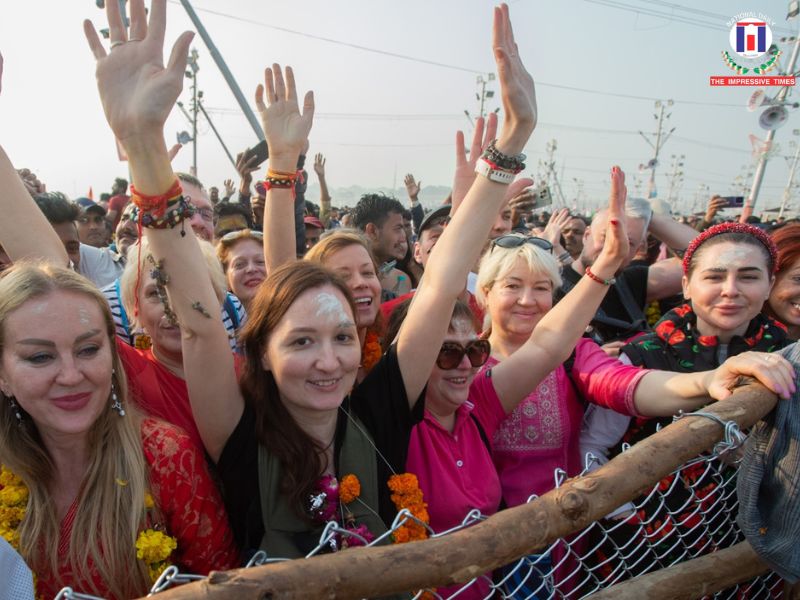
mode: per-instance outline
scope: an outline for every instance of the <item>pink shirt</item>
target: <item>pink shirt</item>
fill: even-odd
[[[479,373],[472,385],[468,401],[457,410],[453,433],[448,432],[427,409],[421,422],[412,429],[406,467],[407,471],[416,474],[430,515],[430,525],[437,533],[459,525],[470,510],[477,508],[486,516],[496,512],[501,499],[500,482],[488,449],[479,432],[475,419],[480,423],[489,441],[499,424],[506,416],[489,377],[484,373]]]
[[[579,440],[584,408],[567,376],[563,366],[560,366],[546,377],[529,396],[525,398],[500,425],[493,438],[493,456],[501,481],[504,499],[510,507],[525,503],[531,494],[542,495],[555,487],[554,470],[563,468],[570,477],[579,474],[582,468]],[[635,414],[633,399],[636,386],[646,370],[624,365],[615,358],[607,356],[592,340],[583,339],[578,342],[572,374],[576,385],[585,400],[625,414]],[[499,362],[491,357],[483,369],[490,369]]]

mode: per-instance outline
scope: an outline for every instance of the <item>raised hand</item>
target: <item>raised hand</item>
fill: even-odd
[[[727,208],[727,201],[723,198],[718,195],[714,195],[709,200],[704,218],[705,222],[712,222],[719,210]]]
[[[300,114],[293,70],[288,65],[285,69],[285,77],[277,63],[265,70],[265,84],[257,87],[255,98],[257,107],[260,113],[263,127],[270,153],[270,165],[273,169],[288,172],[295,172],[299,155],[307,148],[308,136],[312,126],[314,110],[314,97],[312,91],[307,92],[304,98],[303,113]]]
[[[404,178],[404,182],[406,189],[408,195],[411,200],[416,200],[421,190],[421,181],[417,182],[412,174],[408,173]]]
[[[625,222],[625,206],[627,195],[624,172],[617,166],[611,168],[611,186],[609,202],[607,213],[608,217],[603,248],[591,269],[597,276],[609,279],[614,275],[621,266],[628,254],[629,244]]]
[[[167,67],[163,62],[163,51],[166,21],[166,0],[152,0],[149,25],[143,0],[130,0],[131,27],[129,40],[121,16],[118,1],[105,2],[111,45],[108,54],[90,20],[84,21],[84,31],[91,50],[97,61],[96,75],[102,103],[107,120],[116,136],[129,153],[128,144],[137,137],[163,136],[163,126],[182,89],[189,47],[194,34],[186,31],[174,43]]]
[[[504,116],[503,129],[497,143],[498,149],[507,154],[517,154],[521,152],[536,125],[538,115],[533,78],[529,74],[522,63],[514,37],[507,4],[494,8],[493,37],[493,47],[498,72]]]
[[[753,377],[782,398],[789,399],[796,390],[796,376],[791,363],[779,355],[772,353],[746,352],[729,358],[715,370],[711,372],[707,387],[709,395],[718,400],[722,400],[731,395],[734,387],[740,383],[741,377]]]
[[[235,185],[232,179],[225,179],[224,181],[225,197],[230,198],[235,191]]]
[[[168,151],[168,156],[171,162],[174,159],[182,148],[184,146],[180,143],[175,143]]]
[[[258,166],[254,164],[258,157],[254,154],[249,154],[245,151],[244,151],[237,154],[235,167],[238,174],[240,175],[242,186],[248,189],[252,181],[252,173],[258,169]]]
[[[467,157],[463,131],[456,131],[456,167],[452,193],[453,210],[455,211],[468,192],[476,177],[475,168],[478,159],[483,151],[496,136],[497,128],[497,117],[496,113],[490,113],[486,121],[481,117],[476,120],[471,147]]]
[[[325,168],[326,160],[321,153],[316,153],[313,168],[317,175],[321,179],[325,177]]]
[[[554,245],[560,241],[562,229],[571,218],[569,209],[565,208],[562,208],[552,213],[545,228],[544,237],[553,243]]]

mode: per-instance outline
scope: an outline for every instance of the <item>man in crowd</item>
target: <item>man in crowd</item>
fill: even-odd
[[[660,261],[650,266],[629,266],[648,232],[675,251],[682,252],[697,235],[697,231],[676,221],[667,215],[654,215],[648,201],[640,198],[628,198],[626,204],[626,224],[629,240],[629,255],[617,275],[592,322],[591,336],[602,345],[607,352],[616,355],[624,340],[647,328],[644,310],[649,302],[669,297],[681,292],[682,269],[680,260],[676,258]],[[607,211],[598,211],[584,232],[582,252],[578,258],[562,272],[564,282],[557,296],[562,297],[579,281],[587,267],[591,267],[602,249],[607,221]]]
[[[214,206],[215,220],[215,239],[220,239],[229,233],[245,229],[252,229],[252,212],[244,205],[237,202],[220,202]]]
[[[318,217],[311,215],[304,216],[305,238],[305,244],[306,250],[310,250],[319,240],[324,228],[322,222]]]
[[[35,195],[34,199],[61,240],[75,269],[100,287],[107,285],[119,277],[123,269],[123,264],[120,256],[107,248],[99,248],[81,243],[78,232],[77,222],[81,213],[78,205],[69,201],[66,196],[58,192],[50,192]]]
[[[379,275],[381,277],[385,301],[396,296],[394,288],[399,275],[406,276],[394,266],[394,262],[404,259],[408,246],[408,242],[404,225],[403,214],[405,210],[403,206],[397,199],[380,194],[366,194],[361,198],[352,212],[352,226],[364,232],[369,241],[372,252],[381,267]]]
[[[572,216],[562,229],[562,236],[564,240],[564,248],[569,253],[573,260],[578,260],[581,254],[583,247],[583,238],[587,225],[583,218],[579,216]]]
[[[109,242],[109,233],[106,220],[107,211],[100,205],[88,198],[83,197],[75,200],[80,210],[77,222],[78,235],[81,243],[99,248],[107,246]]]
[[[108,211],[107,218],[112,225],[112,228],[116,228],[123,210],[130,200],[130,198],[127,194],[128,186],[128,181],[122,178],[116,178],[112,186],[111,195],[108,204]]]

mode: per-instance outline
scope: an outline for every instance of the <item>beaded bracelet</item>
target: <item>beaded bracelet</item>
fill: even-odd
[[[173,228],[180,224],[186,219],[191,218],[196,212],[194,206],[187,201],[180,195],[177,201],[169,203],[161,215],[157,215],[155,211],[151,212],[145,212],[141,214],[141,226],[152,229],[168,229]],[[131,217],[134,222],[138,222],[141,211],[137,208],[132,209]]]
[[[591,271],[591,268],[587,266],[585,270],[585,274],[592,280],[600,284],[607,286],[613,285],[615,282],[615,278],[611,278],[606,280],[599,277]]]
[[[522,153],[515,155],[508,155],[501,152],[497,149],[496,144],[497,140],[495,138],[488,146],[480,157],[486,160],[497,170],[503,170],[510,171],[516,174],[525,169],[525,163],[526,155]]]

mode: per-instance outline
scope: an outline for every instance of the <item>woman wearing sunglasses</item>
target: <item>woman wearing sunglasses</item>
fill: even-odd
[[[228,288],[242,303],[248,312],[251,307],[251,303],[262,282],[267,278],[266,265],[263,253],[263,233],[248,229],[244,229],[227,233],[219,239],[216,246],[217,256],[225,272]]]

